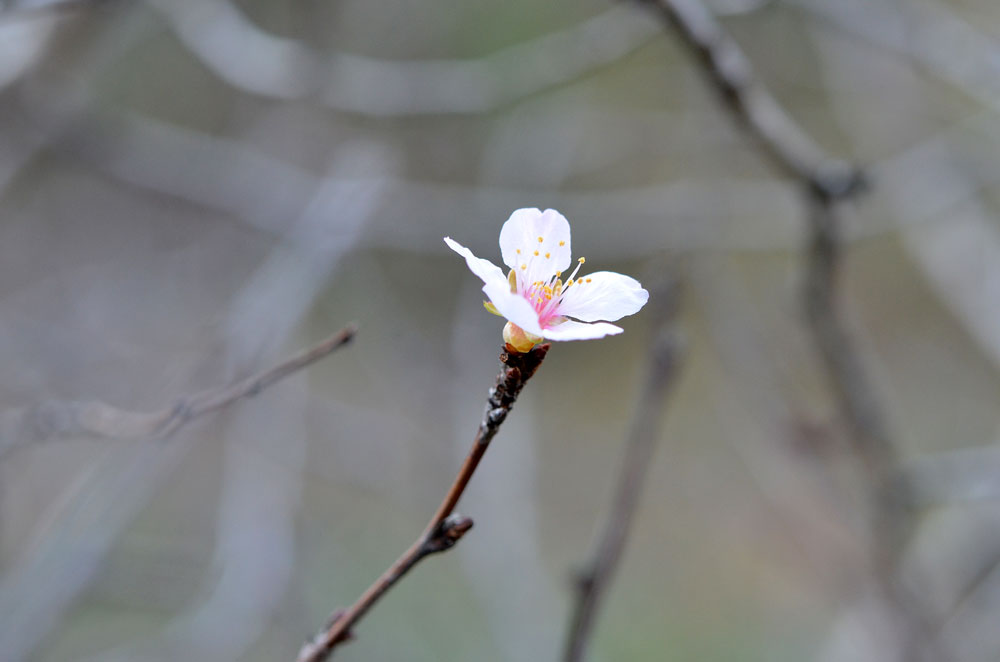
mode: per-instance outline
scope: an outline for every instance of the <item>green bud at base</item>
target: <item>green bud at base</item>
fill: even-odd
[[[534,345],[543,341],[543,338],[526,332],[518,326],[508,321],[503,330],[503,337],[504,341],[520,353],[525,353],[531,350]]]

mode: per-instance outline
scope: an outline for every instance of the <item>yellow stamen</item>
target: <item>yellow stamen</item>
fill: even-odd
[[[542,243],[544,239],[542,238],[544,237],[540,236],[538,238],[538,242],[541,243]]]
[[[585,279],[585,282],[590,283],[592,279],[588,277],[588,278]]]
[[[578,265],[571,274],[570,279],[567,283],[567,287],[574,281],[572,280],[576,275],[585,261],[585,257],[579,257],[578,260]],[[575,282],[580,282],[579,280]]]
[[[521,249],[516,249],[516,254],[520,254],[521,253]]]
[[[537,250],[535,250],[534,253],[535,256],[538,256],[539,255],[539,251]]]
[[[508,275],[508,280],[510,287],[512,293],[516,293],[517,289],[516,272],[513,270],[511,270]]]
[[[520,270],[526,270],[527,266],[526,264],[522,264],[520,268],[522,269]]]
[[[551,253],[547,252],[545,255],[545,258],[548,259],[551,257]]]
[[[559,244],[560,247],[565,245],[565,241],[560,241]]]

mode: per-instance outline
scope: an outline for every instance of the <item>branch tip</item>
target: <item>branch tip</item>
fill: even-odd
[[[342,337],[342,343],[345,344],[352,342],[359,330],[359,322],[353,321],[346,325],[341,331]]]

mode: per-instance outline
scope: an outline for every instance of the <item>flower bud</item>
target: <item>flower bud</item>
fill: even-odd
[[[505,342],[510,345],[517,351],[523,353],[530,351],[534,345],[543,341],[543,338],[526,332],[518,326],[508,321],[503,330],[503,337]]]

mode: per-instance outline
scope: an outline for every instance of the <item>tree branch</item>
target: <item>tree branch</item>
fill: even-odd
[[[345,53],[323,54],[308,48],[298,41],[268,32],[253,23],[236,2],[217,0],[208,4],[197,0],[147,0],[146,4],[163,15],[184,47],[217,77],[244,93],[282,100],[308,100],[334,110],[380,117],[400,117],[443,114],[483,114],[516,102],[525,97],[576,80],[635,51],[654,35],[648,26],[617,6],[580,22],[478,58],[395,61]],[[229,47],[220,49],[217,35],[225,32]]]
[[[631,424],[624,456],[616,486],[610,513],[592,559],[576,578],[576,596],[563,658],[567,662],[579,662],[584,659],[600,604],[615,576],[644,486],[647,473],[661,426],[664,410],[664,398],[676,379],[678,372],[679,339],[675,327],[678,302],[675,283],[670,281],[654,299],[658,305],[651,311],[655,316],[653,324],[654,333],[649,352],[649,368]]]
[[[146,413],[123,410],[101,402],[53,401],[0,414],[0,456],[13,449],[31,442],[59,436],[88,435],[109,439],[125,440],[149,438],[164,439],[191,420],[224,407],[240,399],[253,396],[276,382],[332,353],[352,340],[357,331],[356,325],[351,324],[328,338],[269,369],[226,386],[209,389],[195,394],[178,398],[173,405],[156,412]]]
[[[870,509],[870,555],[876,583],[896,618],[903,661],[932,660],[938,662],[948,659],[935,637],[930,616],[912,593],[899,580],[898,573],[905,551],[917,528],[916,491],[909,475],[900,472],[899,455],[862,360],[837,304],[837,278],[840,256],[838,202],[814,193],[810,197],[810,235],[803,295],[803,308],[836,398],[840,415],[849,429],[853,452],[865,473],[866,499]]]
[[[323,662],[329,658],[334,648],[352,637],[351,629],[374,605],[389,590],[415,565],[428,556],[451,549],[473,525],[472,520],[453,512],[490,443],[512,407],[524,385],[539,367],[549,348],[549,344],[542,344],[525,353],[516,352],[508,344],[500,355],[500,360],[503,365],[489,394],[486,409],[469,453],[440,505],[421,535],[357,600],[351,607],[335,611],[324,628],[299,651],[298,662]]]
[[[807,195],[809,236],[803,304],[818,353],[822,358],[842,417],[851,432],[853,452],[864,469],[870,512],[871,560],[879,587],[896,621],[904,660],[943,659],[939,645],[928,632],[928,619],[922,607],[899,582],[897,575],[902,556],[917,524],[912,502],[912,485],[895,477],[899,458],[875,392],[837,302],[837,279],[840,257],[840,204],[868,186],[864,174],[857,168],[828,156],[798,125],[757,78],[750,63],[733,38],[727,34],[700,0],[637,0],[653,6],[700,59],[703,73],[712,82],[736,121],[745,126],[767,156],[801,184]]]
[[[700,59],[703,72],[710,80],[737,121],[746,127],[771,160],[789,175],[803,182],[827,199],[842,199],[857,193],[866,186],[865,176],[859,169],[843,161],[831,157],[799,126],[755,75],[752,65],[737,43],[720,25],[708,9],[698,0],[636,0],[654,8],[668,25],[677,32],[684,42]]]

